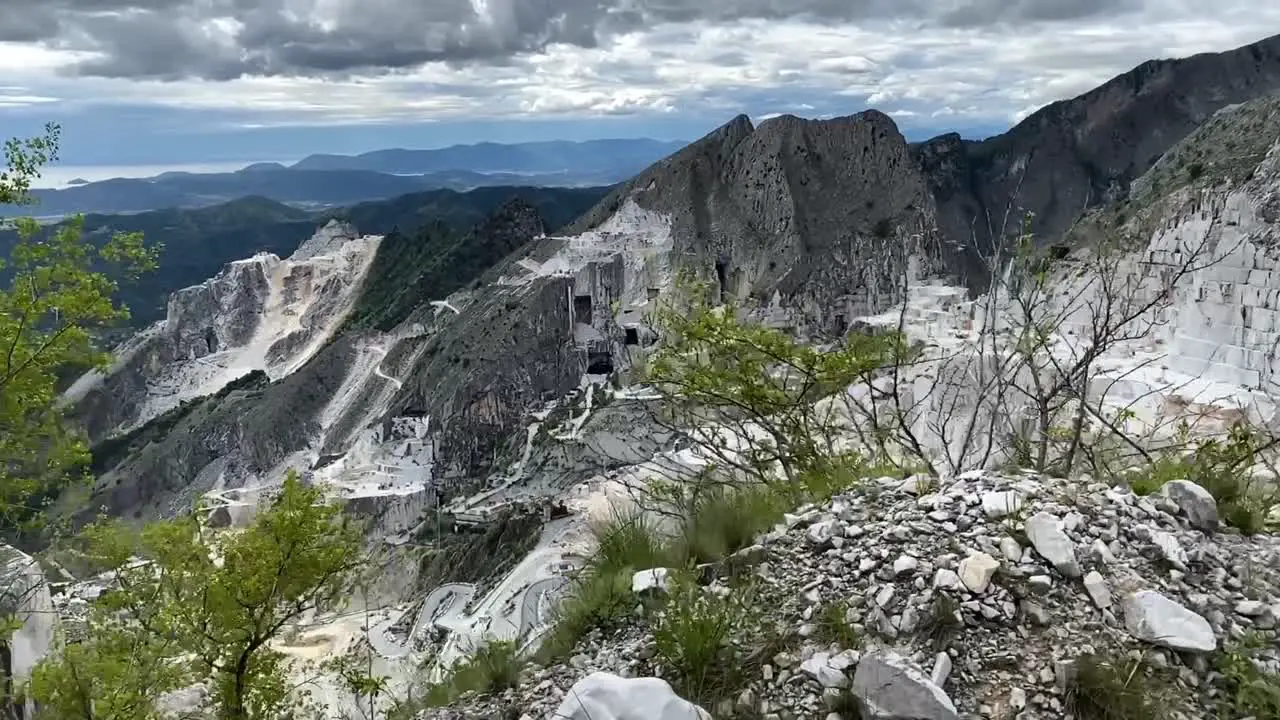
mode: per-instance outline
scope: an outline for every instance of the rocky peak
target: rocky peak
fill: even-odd
[[[570,230],[580,232],[600,226],[629,198],[644,209],[670,217],[675,248],[672,257],[705,277],[717,279],[723,291],[739,298],[753,297],[768,304],[776,300],[798,312],[806,326],[825,331],[840,330],[844,317],[880,311],[889,300],[893,284],[908,254],[906,235],[933,226],[934,204],[927,187],[911,158],[906,142],[891,119],[877,110],[822,121],[789,116],[774,117],[753,128],[743,115],[649,169],[611,195]]]
[[[1080,96],[1045,106],[1005,133],[980,142],[962,143],[953,136],[944,136],[916,146],[914,154],[938,199],[942,231],[951,240],[968,240],[973,233],[981,245],[987,244],[989,222],[995,228],[1016,228],[1024,210],[1035,213],[1035,231],[1049,239],[1062,233],[1084,210],[1126,196],[1130,182],[1146,171],[1161,155],[1220,108],[1280,91],[1280,35],[1229,51],[1203,54],[1183,59],[1148,61]]]

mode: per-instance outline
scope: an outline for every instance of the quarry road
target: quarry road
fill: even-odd
[[[530,631],[542,624],[542,611],[548,595],[561,587],[569,581],[563,577],[551,577],[536,582],[530,585],[523,595],[518,637],[526,637]]]
[[[382,369],[381,362],[386,356],[386,350],[380,346],[376,345],[371,345],[370,350],[378,354],[379,358],[378,364],[374,366],[374,371],[375,375],[385,380],[394,384],[399,391],[403,386],[402,382],[399,380],[386,374]]]
[[[430,301],[430,303],[435,309],[435,313],[437,316],[446,309],[450,310],[455,314],[460,314],[460,311],[446,300],[440,300],[436,301]]]

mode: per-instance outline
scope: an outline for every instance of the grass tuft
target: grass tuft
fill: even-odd
[[[452,668],[447,679],[428,688],[423,704],[428,707],[441,707],[452,703],[465,694],[472,693],[486,695],[517,688],[526,662],[514,641],[492,641],[483,646],[471,657]]]
[[[739,650],[738,641],[758,626],[756,611],[752,605],[753,594],[748,588],[724,595],[706,591],[688,577],[681,577],[672,583],[664,605],[655,618],[653,630],[657,656],[670,674],[681,695],[705,707],[711,706],[740,687],[743,673],[743,654]]]
[[[1172,686],[1146,660],[1106,655],[1087,655],[1076,658],[1074,676],[1068,688],[1067,699],[1068,710],[1079,720],[1162,720],[1172,716]]]
[[[859,649],[862,645],[862,638],[852,624],[847,621],[848,604],[841,602],[827,604],[818,614],[815,623],[817,638],[820,642],[837,645],[842,649]]]

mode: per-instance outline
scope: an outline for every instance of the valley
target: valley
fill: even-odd
[[[52,517],[82,527],[99,511],[135,522],[186,516],[194,506],[202,524],[235,537],[270,509],[290,471],[357,523],[369,582],[341,608],[306,611],[269,645],[287,658],[288,678],[314,682],[322,718],[392,713],[393,699],[415,697],[414,719],[554,717],[581,689],[661,675],[678,689],[630,696],[636,708],[699,703],[703,716],[793,718],[1113,717],[1081,709],[1083,663],[1105,655],[1101,674],[1159,683],[1172,696],[1166,712],[1113,716],[1202,718],[1223,708],[1227,672],[1206,658],[1256,634],[1258,673],[1280,671],[1280,547],[1274,457],[1280,309],[1280,35],[1225,53],[1145,63],[1091,91],[1039,110],[1005,133],[977,143],[949,135],[909,144],[890,115],[874,110],[826,119],[735,117],[698,140],[647,162],[610,187],[441,190],[316,214],[253,198],[211,208],[85,219],[89,234],[137,227],[167,243],[166,257],[199,254],[138,294],[137,332],[115,350],[110,366],[78,377],[59,401],[89,440],[95,479],[54,499]],[[704,667],[742,669],[722,686],[699,685],[670,649],[672,623],[720,620],[725,639]],[[34,646],[112,585],[111,577],[78,577],[39,597],[50,618],[27,617]],[[496,647],[520,660],[515,686],[454,689],[459,669]],[[376,696],[352,692],[325,661],[350,657],[386,682]],[[304,165],[376,173],[396,164],[385,157],[315,156]],[[864,370],[853,361],[887,353]]]

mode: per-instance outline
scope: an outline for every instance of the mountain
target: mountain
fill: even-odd
[[[923,359],[887,377],[904,418],[931,451],[950,453],[957,414],[995,402],[994,416],[1011,426],[1036,417],[1023,399],[974,395],[993,358],[1011,356],[1009,286],[985,296],[984,237],[970,228],[1012,201],[1036,213],[1043,242],[1061,244],[1047,305],[1097,293],[1080,237],[1060,230],[1123,229],[1134,244],[1117,255],[1120,287],[1172,303],[1143,334],[1095,359],[1084,391],[1106,409],[1155,424],[1187,411],[1220,423],[1252,411],[1268,422],[1277,410],[1262,381],[1275,376],[1280,323],[1274,300],[1276,226],[1280,221],[1280,143],[1273,40],[1227,53],[1145,65],[1087,94],[1044,109],[1005,134],[977,144],[946,136],[912,146],[878,110],[822,121],[783,116],[754,125],[743,115],[644,169],[563,228],[553,229],[535,201],[503,201],[464,230],[434,225],[364,237],[335,219],[289,257],[259,256],[232,262],[206,282],[173,295],[166,318],[137,335],[106,376],[84,376],[66,396],[93,439],[97,484],[59,499],[60,514],[86,520],[100,507],[118,517],[149,518],[208,502],[210,524],[239,525],[291,467],[341,500],[388,563],[364,639],[399,682],[418,676],[424,658],[439,670],[493,639],[537,643],[581,560],[593,556],[592,524],[657,480],[704,468],[680,428],[668,428],[653,392],[634,381],[663,337],[656,310],[683,297],[678,278],[687,273],[752,306],[752,317],[816,343],[842,336],[851,328],[903,327]],[[732,689],[729,706],[747,690],[798,718],[822,714],[823,679],[866,696],[880,693],[877,715],[955,717],[1032,703],[1054,718],[1064,709],[1056,673],[1064,656],[1060,618],[1083,633],[1071,656],[1157,645],[1192,704],[1208,699],[1212,665],[1183,659],[1243,633],[1276,602],[1275,577],[1257,606],[1243,606],[1236,564],[1254,556],[1267,568],[1280,558],[1275,541],[1188,527],[1174,492],[1139,498],[1123,490],[1124,478],[999,473],[996,455],[936,478],[859,478],[868,493],[805,507],[734,555],[703,567],[703,581],[770,557],[761,608],[774,627],[794,627],[796,680]],[[479,717],[547,711],[587,665],[631,674],[654,634],[624,599],[621,627],[594,631],[535,683],[494,696],[468,695],[459,707],[423,717]],[[864,654],[833,653],[809,639],[830,605],[869,642]],[[1167,293],[1158,285],[1185,242],[1207,243],[1214,259]],[[1076,351],[1084,324],[1075,316],[1053,330],[1050,353]],[[939,656],[937,633],[918,631],[929,616],[966,632],[947,633],[950,651]],[[1025,534],[996,522],[1006,498],[1024,509]],[[1025,652],[1035,673],[1008,676],[1010,651]],[[929,685],[908,658],[934,659],[938,682]],[[354,642],[343,617],[310,628],[337,634]],[[1155,625],[1165,621],[1196,637],[1175,643]],[[512,515],[550,519],[508,534]],[[1016,446],[993,426],[978,442]],[[953,655],[968,669],[947,680]],[[396,205],[390,214],[413,219],[416,210]],[[1113,612],[1111,581],[1126,600]],[[866,439],[850,429],[849,448]]]
[[[619,183],[683,144],[640,139],[592,141],[584,143],[554,142],[505,145],[490,143],[433,150],[384,150],[357,156],[312,156],[288,168],[278,163],[255,163],[235,172],[219,173],[168,172],[145,179],[119,178],[95,182],[84,182],[62,189],[38,189],[31,191],[39,204],[33,208],[0,208],[0,213],[14,215],[35,213],[49,217],[80,213],[132,213],[164,208],[204,207],[251,195],[308,208],[344,206],[434,189],[468,190],[485,187],[593,187]]]
[[[228,262],[264,252],[283,257],[289,255],[321,225],[336,217],[369,234],[385,234],[399,228],[411,236],[427,222],[465,231],[512,197],[522,197],[545,213],[552,228],[566,224],[605,194],[607,188],[550,188],[494,187],[465,192],[433,190],[321,212],[306,211],[261,197],[247,197],[208,207],[160,210],[124,215],[86,215],[83,222],[86,236],[96,242],[104,242],[117,232],[142,232],[149,241],[163,244],[158,270],[122,286],[119,298],[131,308],[130,325],[140,328],[164,317],[168,294],[208,279]],[[0,250],[7,251],[15,239],[11,231],[0,231]]]
[[[332,155],[312,155],[292,165],[294,169],[321,170],[362,170],[401,174],[427,174],[457,170],[479,173],[507,173],[542,176],[554,176],[567,173],[604,176],[623,179],[640,171],[653,162],[677,150],[686,143],[679,141],[661,141],[643,139],[614,139],[583,141],[554,141],[505,144],[487,142],[427,150],[387,149],[369,152],[354,156]]]
[[[1229,105],[1280,92],[1280,34],[1230,51],[1146,62],[1084,94],[1043,107],[1005,133],[982,141],[965,141],[955,134],[940,136],[912,148],[938,202],[940,226],[950,241],[989,247],[989,230],[1017,230],[1024,212],[1034,212],[1033,230],[1048,239],[1062,233],[1085,209],[1125,197],[1132,181],[1147,171],[1160,156],[1217,111]]]
[[[1044,109],[1002,136],[976,144],[944,138],[911,146],[887,116],[875,111],[824,121],[781,116],[755,126],[743,115],[618,186],[581,218],[549,237],[539,238],[533,222],[486,222],[466,213],[472,232],[429,226],[419,232],[386,230],[358,295],[347,299],[354,310],[340,330],[280,388],[283,378],[271,377],[272,401],[295,406],[283,393],[338,383],[344,390],[328,404],[311,398],[296,419],[311,429],[239,460],[226,482],[253,485],[273,475],[288,461],[315,468],[318,457],[391,452],[415,432],[414,448],[432,455],[430,484],[454,494],[501,470],[494,458],[518,454],[531,412],[578,389],[584,375],[625,373],[649,337],[653,301],[673,291],[673,276],[688,269],[717,284],[725,294],[759,302],[771,323],[818,336],[839,333],[859,317],[874,316],[902,300],[902,271],[951,277],[979,291],[984,269],[968,224],[1005,195],[1010,167],[1027,164],[1024,201],[1048,228],[1063,224],[1050,200],[1087,195],[1086,184],[1099,182],[1096,144],[1109,137],[1118,178],[1125,178],[1185,135],[1181,129],[1210,108],[1247,93],[1266,94],[1274,87],[1273,40],[1226,53],[1145,65],[1075,99]],[[167,482],[182,487],[206,470],[184,462],[182,467],[166,466]],[[522,241],[502,239],[501,227],[517,227]],[[345,464],[326,464],[326,472],[341,477]],[[303,378],[313,371],[329,379],[309,384]],[[387,215],[414,218],[412,206]],[[140,402],[118,396],[105,405]],[[1160,130],[1147,135],[1139,121]]]

